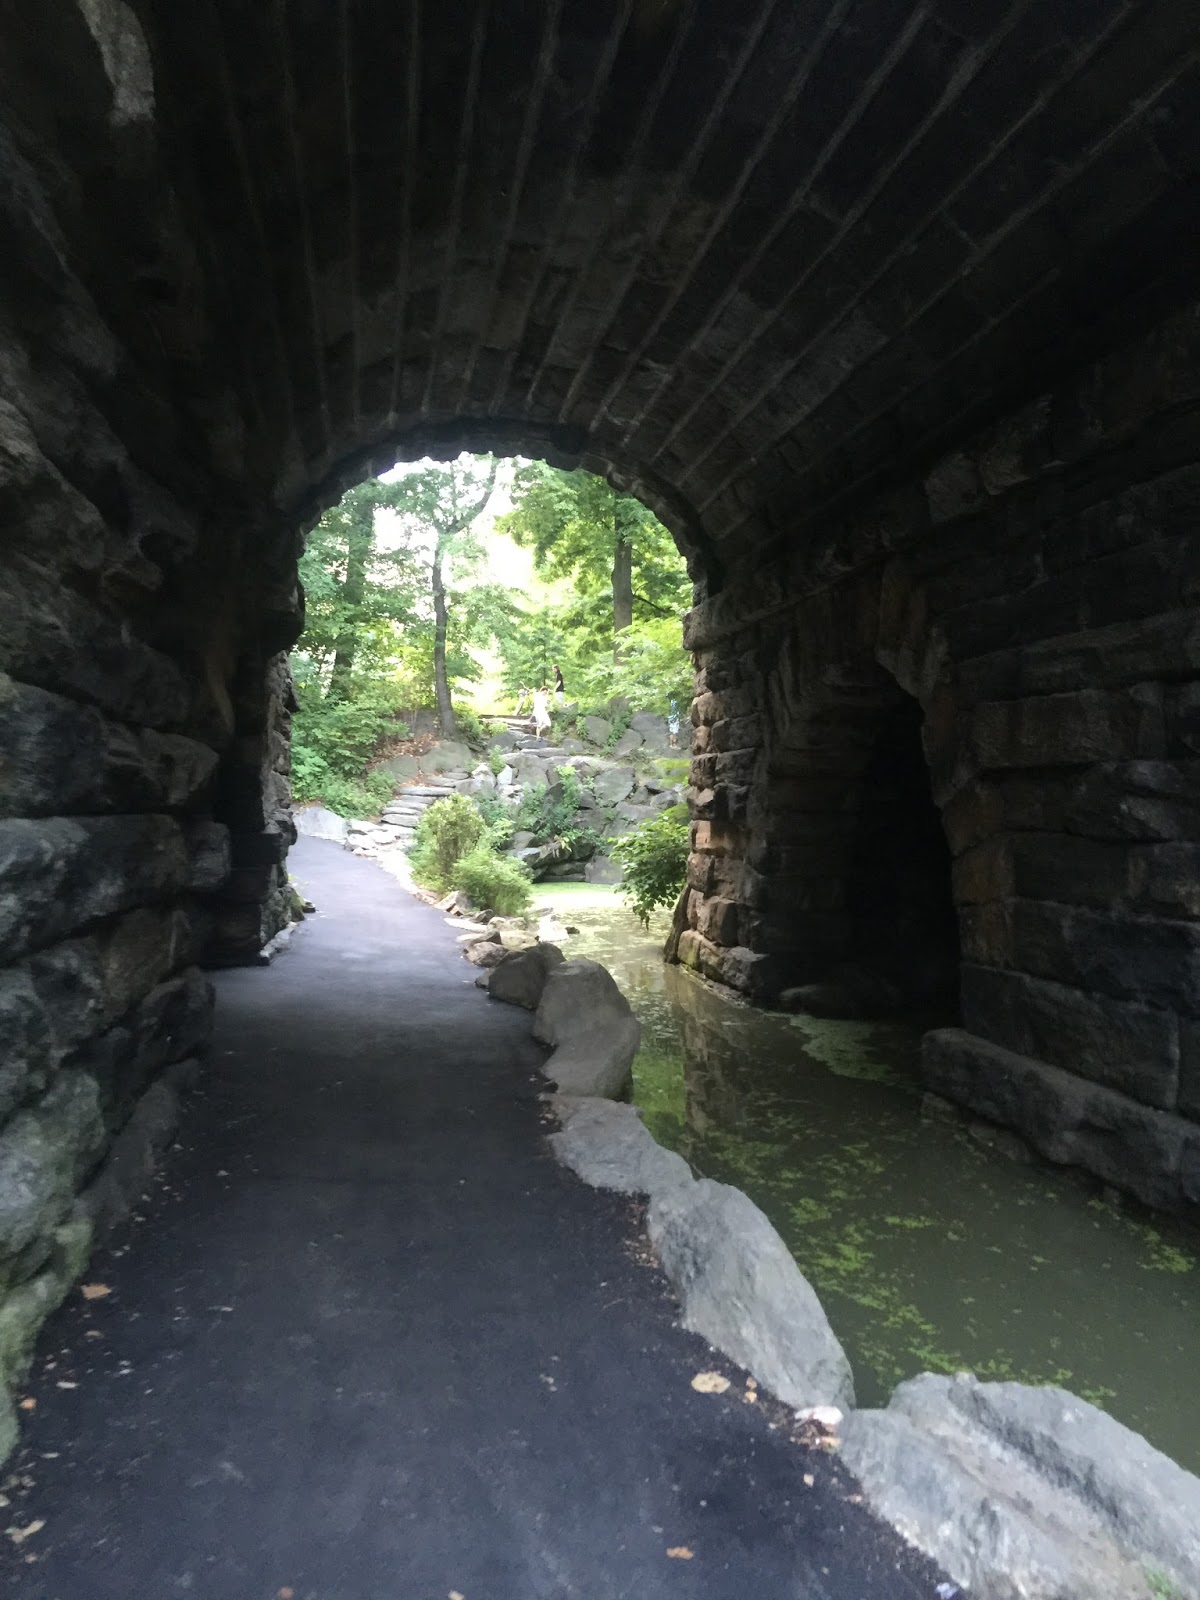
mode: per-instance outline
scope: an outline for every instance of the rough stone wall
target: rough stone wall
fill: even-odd
[[[728,587],[692,614],[689,627],[699,666],[693,751],[694,845],[675,934],[678,959],[761,998],[825,976],[853,952],[845,897],[863,773],[880,718],[901,690],[920,702],[930,782],[951,851],[962,948],[961,1027],[928,1036],[926,1072],[939,1089],[1021,1130],[1055,1159],[1076,1161],[1164,1206],[1200,1201],[1200,349],[1200,314],[1185,312],[1048,393],[939,463],[920,485],[875,502],[820,544]]]
[[[21,331],[0,316],[0,994],[0,1456],[8,1438],[6,1390],[20,1378],[36,1331],[84,1264],[95,1224],[112,1217],[114,1188],[108,1157],[159,1074],[204,1048],[213,998],[200,962],[251,956],[286,918],[283,857],[292,835],[287,809],[288,669],[279,651],[297,627],[296,604],[273,603],[263,556],[246,557],[244,528],[229,532],[137,464],[92,396],[78,362],[57,361],[43,344],[35,365]],[[145,1176],[126,1147],[121,1162],[135,1185]]]

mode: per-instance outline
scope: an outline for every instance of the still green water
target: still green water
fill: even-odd
[[[769,1215],[818,1293],[852,1363],[860,1405],[881,1405],[896,1382],[923,1370],[972,1370],[982,1378],[1062,1384],[1105,1408],[1191,1470],[1200,1472],[1200,1242],[1195,1233],[1101,1196],[1093,1183],[1067,1171],[1020,1163],[979,1141],[988,1136],[929,1110],[915,1073],[920,1030],[908,1024],[829,1021],[765,1012],[725,997],[660,958],[666,919],[645,932],[614,892],[591,885],[538,885],[537,901],[580,932],[563,941],[564,954],[591,956],[608,966],[642,1022],[642,1046],[634,1067],[634,1096],[658,1141],[680,1151],[699,1173],[741,1186]]]

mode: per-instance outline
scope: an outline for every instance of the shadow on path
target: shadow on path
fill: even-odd
[[[94,1261],[90,1275],[113,1291],[89,1302],[77,1293],[44,1332],[28,1394],[36,1399],[15,1469],[33,1485],[11,1493],[0,1523],[46,1525],[4,1558],[6,1593],[45,1600],[448,1600],[653,1600],[666,1596],[724,1600],[932,1600],[938,1575],[852,1501],[836,1463],[788,1443],[755,1407],[693,1393],[689,1379],[714,1360],[702,1342],[680,1330],[662,1278],[635,1259],[636,1223],[628,1202],[588,1190],[551,1161],[542,1139],[528,1014],[487,1000],[439,914],[417,904],[382,870],[325,843],[301,841],[291,869],[319,909],[271,968],[222,974],[215,1046],[147,1218]]]

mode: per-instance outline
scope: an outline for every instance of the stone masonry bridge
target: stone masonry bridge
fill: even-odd
[[[159,1071],[202,1046],[211,1008],[203,967],[249,960],[282,921],[289,842],[287,651],[303,624],[295,565],[306,527],[352,483],[403,458],[484,448],[583,464],[641,495],[673,529],[695,577],[694,848],[675,938],[679,959],[760,999],[868,965],[920,986],[933,972],[961,979],[961,1027],[930,1035],[925,1066],[939,1090],[1164,1207],[1200,1201],[1200,211],[1200,23],[1176,0],[212,0],[5,0],[0,9],[0,1121],[0,1162],[22,1160],[30,1203],[0,1217],[0,1286],[23,1283],[47,1260],[73,1198]]]

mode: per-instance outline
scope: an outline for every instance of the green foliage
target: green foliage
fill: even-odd
[[[456,733],[467,742],[477,746],[486,742],[487,730],[478,714],[469,707],[460,706],[455,708],[455,723]]]
[[[687,808],[680,804],[645,822],[612,845],[611,854],[623,868],[623,894],[642,923],[647,926],[651,910],[674,903],[684,883],[690,842]]]
[[[358,779],[344,778],[321,768],[318,777],[298,780],[294,761],[293,772],[293,789],[298,800],[318,800],[330,810],[346,818],[365,818],[377,815],[392,797],[395,783],[384,774],[367,774]]]
[[[532,897],[532,876],[522,863],[494,852],[485,841],[481,841],[455,863],[451,877],[453,885],[467,893],[476,906],[504,915],[516,915],[526,910]]]
[[[486,824],[488,838],[493,847],[499,849],[505,848],[511,840],[515,825],[513,810],[506,802],[496,795],[474,795],[473,802]]]
[[[540,843],[553,838],[562,838],[573,831],[572,824],[579,809],[580,787],[578,776],[574,769],[566,766],[558,768],[558,783],[541,788],[527,788],[516,811],[516,829],[532,832],[535,842]]]
[[[429,806],[417,824],[410,860],[415,881],[436,892],[444,893],[452,886],[454,867],[484,838],[485,822],[477,807],[464,795],[454,794]]]
[[[351,692],[345,697],[328,697],[308,662],[297,663],[295,687],[299,709],[293,720],[292,763],[292,788],[298,801],[318,801],[345,816],[362,816],[376,813],[392,795],[394,785],[385,775],[365,774],[365,765],[382,738],[404,737],[408,728],[396,718],[401,688],[385,679],[353,674]]]
[[[1159,1568],[1145,1568],[1145,1577],[1152,1600],[1182,1600],[1181,1591],[1170,1575]]]
[[[633,712],[629,704],[622,700],[610,714],[611,722],[610,734],[606,743],[608,748],[612,748],[631,725]]]
[[[638,620],[621,635],[621,655],[614,661],[611,648],[611,632],[601,637],[573,628],[568,618],[569,608],[550,608],[534,614],[517,614],[507,632],[499,637],[504,689],[511,694],[550,680],[553,663],[558,662],[564,673],[568,701],[577,703],[581,714],[597,713],[608,717],[610,702],[619,697],[628,700],[635,709],[653,711],[665,716],[674,699],[685,722],[693,693],[693,664],[689,653],[683,648],[680,618]]]
[[[683,610],[691,592],[680,555],[671,535],[647,507],[633,496],[619,492],[602,478],[582,470],[566,471],[533,461],[515,472],[511,491],[515,509],[496,524],[532,551],[539,571],[548,576],[571,578],[580,594],[610,596],[615,544],[628,543],[633,547],[634,597],[650,610]]]
[[[499,748],[493,747],[487,753],[488,766],[493,776],[497,776],[507,764],[507,754]]]

